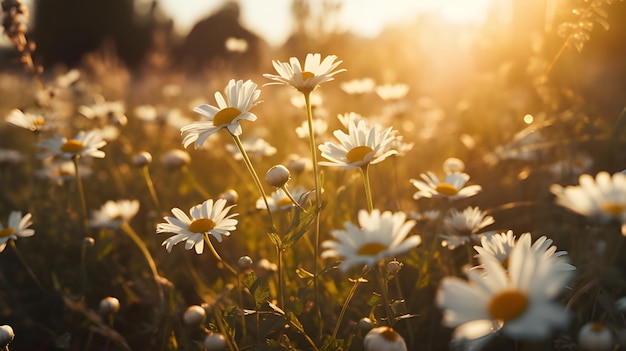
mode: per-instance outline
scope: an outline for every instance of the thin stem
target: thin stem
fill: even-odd
[[[80,200],[81,204],[82,215],[83,225],[85,230],[85,234],[89,234],[88,214],[84,190],[81,178],[79,172],[79,166],[78,162],[79,156],[75,154],[72,159],[75,169],[75,177]]]
[[[147,164],[143,166],[142,167],[142,171],[144,178],[145,181],[150,193],[152,201],[157,211],[160,209],[160,203],[156,192],[154,186],[153,182],[151,178],[148,165]]]
[[[322,319],[318,293],[319,287],[317,276],[319,272],[318,260],[319,254],[320,219],[321,199],[322,194],[319,167],[317,160],[317,147],[314,136],[313,119],[310,96],[310,92],[304,93],[308,124],[310,147],[312,164],[313,164],[315,192],[315,212],[314,255],[314,279],[313,283],[314,297],[314,302],[320,325],[319,328],[319,336],[322,337]]]
[[[124,221],[120,227],[133,241],[141,251],[151,270],[153,277],[158,288],[159,293],[161,301],[163,301],[164,297],[162,286],[160,283],[160,276],[157,269],[156,264],[154,260],[147,247],[143,241],[134,230],[128,223]]]
[[[228,270],[234,275],[237,277],[239,276],[238,272],[230,265],[225,261],[220,256],[215,249],[207,233],[204,233],[204,240],[209,249],[215,258]]]
[[[382,265],[379,264],[376,270],[380,285],[381,293],[388,321],[388,326],[392,327],[394,323],[393,311],[391,310],[389,296],[388,298],[387,283],[385,277],[382,271]]]
[[[181,169],[184,173],[187,179],[191,184],[194,189],[204,198],[207,199],[211,197],[209,193],[199,184],[187,166],[183,166]]]
[[[278,287],[278,300],[280,304],[279,308],[284,308],[284,278],[283,273],[284,269],[283,264],[283,249],[279,246],[281,245],[277,245],[277,253]]]
[[[366,266],[364,266],[360,277],[355,280],[353,285],[347,296],[345,301],[342,306],[337,322],[333,331],[331,339],[335,340],[337,336],[338,332],[348,306],[356,291],[360,283],[364,282],[364,276],[369,272],[369,268]]]
[[[236,134],[230,133],[235,143],[242,155],[244,162],[253,178],[254,182],[257,187],[266,206],[272,229],[275,230],[274,222],[267,198],[264,190],[260,180],[242,143],[240,139]]]
[[[22,265],[23,265],[27,272],[41,290],[44,291],[44,290],[43,286],[34,273],[31,268],[26,261],[17,247],[14,240],[9,240],[9,244],[15,253],[19,260]]]
[[[372,212],[373,208],[373,204],[372,195],[369,177],[369,164],[366,165],[359,168],[361,172],[364,184],[368,208],[369,212]]]

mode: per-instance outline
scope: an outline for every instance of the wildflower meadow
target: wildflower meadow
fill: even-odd
[[[327,12],[283,46],[252,54],[259,67],[249,64],[250,42],[236,35],[225,41],[227,55],[187,73],[162,63],[171,57],[161,51],[156,38],[142,64],[131,67],[107,44],[89,53],[76,65],[41,64],[37,42],[29,36],[28,6],[20,0],[2,0],[3,34],[10,44],[10,68],[0,70],[0,184],[0,343],[4,350],[366,350],[559,350],[605,351],[626,349],[626,160],[624,156],[626,123],[624,33],[625,3],[611,0],[553,1],[542,11],[532,13],[543,22],[529,29],[535,17],[486,20],[481,26],[444,23],[426,16],[408,24],[398,24],[370,40],[327,29]]]

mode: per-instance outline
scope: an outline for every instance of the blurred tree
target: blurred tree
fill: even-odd
[[[36,53],[44,65],[60,63],[72,66],[78,64],[85,53],[92,51],[101,46],[104,40],[111,40],[114,44],[118,55],[130,67],[138,65],[151,45],[151,33],[154,21],[138,21],[134,11],[134,0],[35,0],[35,11],[33,37],[38,45]],[[154,15],[152,10],[149,16]]]

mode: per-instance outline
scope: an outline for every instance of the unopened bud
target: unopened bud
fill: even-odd
[[[251,268],[253,264],[253,260],[248,256],[243,256],[239,258],[238,262],[238,266],[243,270],[245,270]]]
[[[403,266],[403,264],[395,260],[391,260],[387,265],[387,269],[390,274],[394,274],[398,273]]]
[[[118,299],[114,297],[110,296],[106,297],[100,301],[99,308],[99,312],[103,315],[108,315],[113,314],[118,312],[120,308],[120,303]]]
[[[221,351],[226,350],[227,345],[225,337],[222,334],[218,333],[209,333],[205,338],[203,343],[205,348],[209,351]]]
[[[367,332],[373,328],[374,326],[370,318],[366,317],[362,318],[358,321],[358,326],[362,331]]]
[[[229,189],[219,195],[218,198],[221,199],[225,199],[227,203],[227,206],[229,206],[237,203],[238,199],[238,194],[235,190],[231,189]]]
[[[266,175],[266,179],[267,183],[275,187],[279,188],[284,186],[290,178],[290,173],[288,169],[284,166],[280,165],[275,165],[267,171]]]
[[[145,151],[140,152],[134,156],[133,161],[134,165],[138,167],[142,167],[146,165],[148,165],[152,163],[152,156],[149,152]]]
[[[15,335],[13,330],[11,326],[7,325],[1,325],[0,328],[0,347],[5,347],[13,340]]]
[[[205,320],[206,314],[206,310],[198,305],[192,305],[187,308],[183,315],[183,321],[185,325],[192,326],[197,326],[201,324]]]

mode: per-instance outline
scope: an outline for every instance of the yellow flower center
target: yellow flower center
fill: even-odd
[[[73,139],[69,139],[71,140],[68,140],[62,145],[60,149],[62,152],[71,153],[76,153],[83,149],[84,146],[82,142],[78,140]]]
[[[189,224],[188,230],[194,233],[204,233],[209,231],[213,229],[216,225],[216,224],[213,220],[206,218],[199,218],[201,219],[196,219]]]
[[[44,118],[37,118],[33,121],[33,125],[38,126],[44,126],[46,121],[45,120]]]
[[[394,330],[393,328],[387,327],[383,327],[384,329],[380,334],[383,338],[391,342],[394,342],[398,340],[398,335]]]
[[[302,74],[303,81],[305,81],[315,76],[315,74],[307,71],[303,71]]]
[[[386,246],[380,243],[367,243],[359,248],[356,253],[360,255],[372,256],[376,255],[386,249]]]
[[[437,185],[435,189],[438,193],[449,196],[455,195],[458,193],[458,189],[453,185],[448,183],[442,182]]]
[[[9,236],[15,232],[15,229],[11,227],[7,227],[7,228],[0,229],[0,238],[4,238]]]
[[[232,107],[227,107],[217,112],[215,116],[214,117],[213,122],[214,126],[218,126],[232,123],[233,119],[234,119],[240,115],[241,115],[241,111],[239,109]]]
[[[603,211],[612,215],[615,216],[619,215],[625,211],[626,211],[626,205],[617,203],[613,203],[609,202],[602,205],[601,208]]]
[[[373,149],[367,146],[359,146],[352,148],[346,155],[347,160],[351,163],[364,160],[365,156],[373,151]]]
[[[522,293],[518,291],[504,291],[494,296],[488,304],[488,312],[491,316],[494,319],[505,322],[515,319],[524,313],[528,305],[528,298]]]
[[[591,326],[591,329],[596,332],[600,332],[604,329],[604,325],[603,324],[598,322],[593,322]]]
[[[287,197],[282,197],[277,203],[278,206],[281,207],[291,205],[293,204],[291,200]]]

